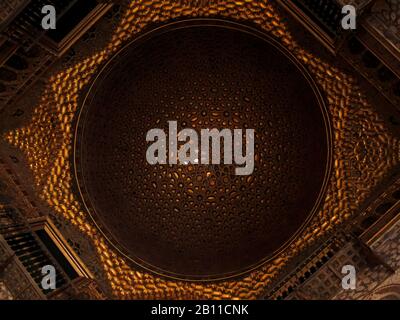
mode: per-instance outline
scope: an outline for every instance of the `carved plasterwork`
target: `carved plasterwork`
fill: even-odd
[[[12,300],[13,298],[7,287],[5,285],[3,281],[0,281],[0,300]]]
[[[372,8],[371,13],[367,19],[368,24],[377,32],[381,35],[384,40],[388,42],[400,52],[400,2],[396,0],[378,0]]]
[[[26,0],[2,0],[0,4],[0,25],[6,21],[10,16],[14,14],[17,9],[23,4],[27,2]]]
[[[365,299],[372,300],[400,300],[400,272],[396,272],[395,274],[391,276],[387,279],[378,287],[365,297]]]

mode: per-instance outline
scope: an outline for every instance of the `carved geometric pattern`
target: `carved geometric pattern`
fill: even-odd
[[[4,282],[0,281],[0,300],[12,300],[13,298],[11,294],[5,285]]]
[[[5,135],[6,141],[23,150],[36,179],[36,186],[39,194],[57,213],[68,219],[92,240],[97,249],[115,296],[119,298],[193,298],[213,299],[241,298],[250,299],[258,298],[270,281],[297,252],[355,214],[362,203],[381,179],[399,162],[399,141],[391,135],[384,122],[374,110],[358,87],[354,78],[322,60],[299,46],[289,32],[287,26],[271,1],[171,1],[153,1],[135,0],[125,6],[120,20],[105,46],[91,48],[94,53],[81,60],[71,58],[69,66],[50,77],[29,124]],[[309,70],[324,92],[329,108],[334,134],[334,161],[332,174],[323,206],[307,228],[287,251],[273,261],[238,279],[213,283],[199,283],[168,280],[133,268],[111,248],[84,211],[73,190],[74,177],[71,172],[71,164],[74,116],[78,110],[82,91],[99,69],[100,65],[112,56],[125,43],[153,23],[161,23],[177,18],[190,18],[195,17],[215,17],[241,21],[251,21],[273,36],[297,57],[300,62]]]
[[[381,284],[372,292],[364,297],[364,299],[373,300],[400,300],[400,273],[398,272],[391,276],[387,279]]]
[[[0,294],[8,293],[8,298],[27,300],[40,300],[45,298],[41,291],[41,290],[33,280],[27,271],[17,257],[12,257],[13,253],[12,249],[7,244],[4,238],[0,234],[0,265],[6,268],[2,269],[0,285],[2,281],[7,291],[0,292]],[[5,290],[4,288],[0,288],[0,290]]]
[[[398,244],[400,243],[400,221],[398,221],[378,239],[371,245],[371,249],[382,259],[390,266],[396,271],[400,266],[400,249]]]
[[[367,299],[371,292],[375,290],[381,283],[391,275],[390,271],[382,265],[378,265],[370,268],[365,268],[361,270],[356,269],[357,273],[356,272],[357,277],[356,288],[355,290],[343,290],[333,298],[336,300],[358,300]]]
[[[11,16],[22,3],[26,2],[26,0],[2,0],[0,4],[0,25],[10,16]]]
[[[378,0],[372,8],[371,13],[367,20],[381,35],[395,47],[400,51],[400,2],[396,0]]]

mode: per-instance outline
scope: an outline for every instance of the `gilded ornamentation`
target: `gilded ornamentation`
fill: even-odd
[[[6,134],[5,140],[24,151],[36,180],[36,187],[41,197],[59,214],[68,219],[92,240],[97,249],[115,296],[119,298],[150,298],[255,299],[261,295],[274,276],[278,273],[288,260],[307,245],[355,214],[359,206],[377,184],[399,161],[399,141],[388,131],[383,121],[368,102],[354,79],[337,68],[328,64],[299,46],[289,32],[287,26],[271,1],[194,1],[158,1],[136,0],[124,7],[123,15],[107,45],[82,60],[72,60],[69,67],[52,76],[48,81],[39,103],[36,107],[29,124]],[[78,110],[82,91],[99,69],[100,65],[108,59],[125,43],[153,23],[160,23],[179,18],[192,18],[197,17],[215,17],[243,21],[251,21],[272,35],[294,54],[301,63],[306,66],[322,89],[327,99],[334,133],[334,167],[323,206],[305,231],[291,247],[274,261],[263,266],[240,279],[223,281],[217,283],[173,281],[131,268],[122,257],[112,250],[88,217],[72,190],[73,178],[71,167],[74,116]]]

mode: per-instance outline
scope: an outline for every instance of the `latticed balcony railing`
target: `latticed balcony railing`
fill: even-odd
[[[0,234],[0,280],[7,290],[7,292],[11,295],[12,299],[21,299],[32,300],[45,299],[45,295],[26,269],[12,250],[5,239]]]
[[[38,227],[34,222],[34,228],[15,207],[2,206],[0,209],[0,280],[10,291],[14,299],[100,299],[104,298],[102,292],[98,287],[96,282],[81,271],[78,273],[75,268],[82,270],[83,266],[77,266],[69,261],[66,257],[64,252],[60,250],[52,236],[46,231],[49,227],[54,228],[47,219],[45,224],[41,223],[42,227]],[[43,277],[42,268],[48,265],[54,266],[56,273],[56,290],[44,289],[41,284]],[[73,253],[69,252],[69,257],[72,257]]]
[[[7,15],[7,20],[0,24],[0,111],[7,105],[14,103],[17,97],[38,77],[61,56],[113,6],[109,3],[102,3],[96,0],[26,0],[20,8]],[[46,5],[53,5],[56,10],[57,22],[56,29],[43,30],[42,25],[43,14],[41,9]],[[4,0],[0,0],[0,14],[3,13],[2,8]]]

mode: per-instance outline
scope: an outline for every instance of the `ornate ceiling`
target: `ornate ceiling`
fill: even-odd
[[[123,253],[149,268],[178,277],[201,278],[213,278],[239,274],[260,264],[290,240],[308,220],[318,206],[325,187],[331,161],[331,132],[325,104],[318,90],[305,70],[291,61],[293,57],[269,38],[260,39],[255,31],[232,24],[198,20],[194,23],[187,21],[161,28],[141,43],[132,43],[116,54],[98,75],[86,99],[79,120],[76,142],[75,164],[86,204],[98,219],[97,223]],[[171,118],[178,122],[178,131],[190,126],[199,132],[202,128],[211,126],[220,129],[254,128],[256,137],[255,170],[250,176],[235,176],[235,165],[189,165],[153,166],[148,164],[145,157],[147,146],[145,135],[151,128],[162,128],[168,131],[168,122]]]
[[[291,28],[283,11],[272,1],[208,1],[195,6],[185,1],[138,1],[124,5],[109,18],[114,28],[102,30],[101,41],[91,40],[45,77],[43,90],[28,122],[7,132],[3,137],[11,146],[22,150],[33,175],[37,194],[55,214],[70,222],[95,248],[113,295],[117,298],[210,298],[255,299],[261,297],[274,279],[303,252],[342,227],[359,214],[366,200],[373,195],[377,186],[394,171],[400,160],[399,140],[383,118],[375,99],[371,98],[359,78],[322,49],[306,43]],[[215,122],[217,127],[254,126],[259,133],[256,142],[261,151],[256,159],[256,172],[251,178],[232,177],[222,166],[210,170],[203,168],[148,167],[138,155],[145,147],[140,137],[155,124],[165,126],[172,114],[183,128]],[[208,27],[179,29],[159,34],[165,25],[179,20],[192,20],[188,26],[207,21]],[[254,236],[248,241],[240,241],[250,233]],[[209,220],[203,216],[215,212]]]

